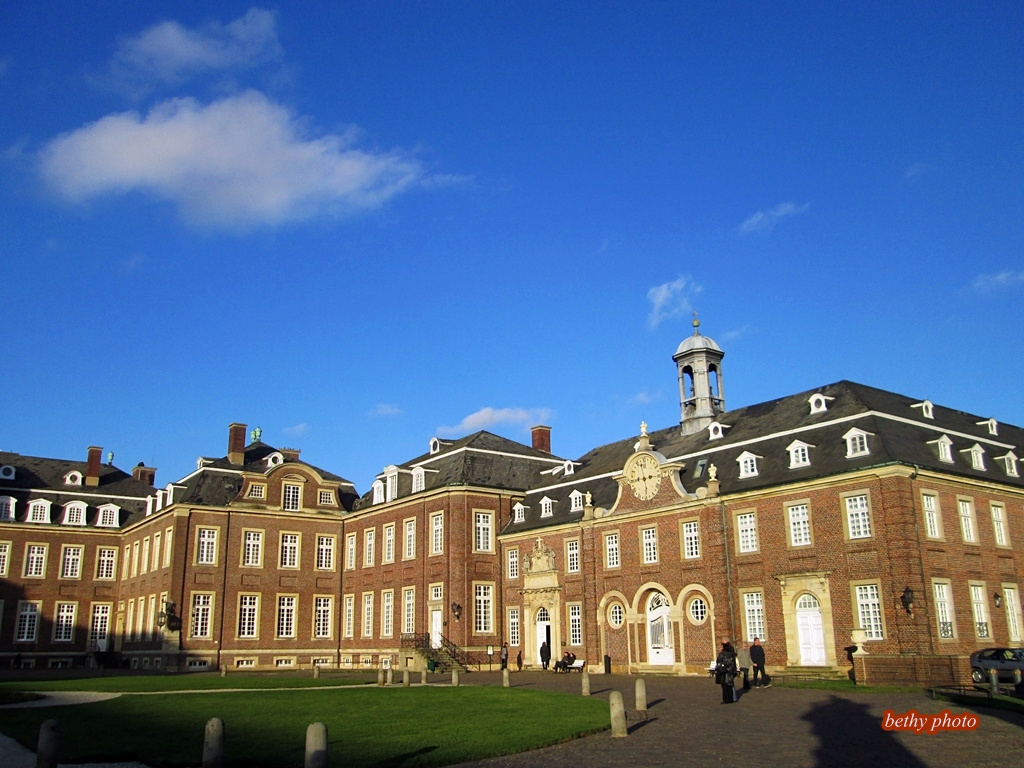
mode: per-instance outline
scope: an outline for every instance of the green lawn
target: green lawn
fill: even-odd
[[[107,677],[78,678],[61,680],[15,681],[0,682],[0,690],[35,691],[83,691],[128,692],[181,691],[239,689],[271,689],[359,685],[377,681],[375,675],[363,675],[323,676],[316,680],[308,673],[303,675],[277,674],[235,674],[222,677],[216,673],[157,675],[118,675]]]
[[[602,700],[543,691],[466,686],[458,688],[338,688],[296,691],[267,690],[225,693],[126,696],[92,704],[63,707],[4,710],[0,731],[33,748],[42,722],[53,717],[60,722],[62,762],[139,761],[156,767],[199,765],[206,721],[215,716],[225,721],[227,765],[257,768],[297,768],[303,765],[306,726],[315,721],[327,724],[332,766],[438,766],[536,748],[608,728],[608,704]]]

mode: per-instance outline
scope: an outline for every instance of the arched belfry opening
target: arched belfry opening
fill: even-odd
[[[716,416],[725,410],[724,388],[722,372],[722,360],[725,354],[714,341],[699,332],[700,323],[695,314],[693,322],[694,334],[680,344],[673,358],[677,365],[679,383],[681,414],[680,423],[684,434],[691,434],[706,428]]]

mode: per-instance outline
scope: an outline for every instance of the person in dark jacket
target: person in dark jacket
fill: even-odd
[[[771,683],[765,671],[765,656],[764,649],[760,642],[759,637],[753,638],[753,644],[750,648],[750,657],[753,670],[752,681],[753,687],[761,687],[762,683],[766,687],[770,687]]]
[[[504,670],[508,667],[509,651],[507,641],[505,644],[504,642],[500,651],[500,669]]]
[[[542,642],[540,649],[540,658],[543,670],[547,670],[550,661],[551,653],[550,649],[546,642]]]
[[[716,659],[716,667],[715,682],[721,686],[722,690],[723,703],[735,703],[736,697],[734,683],[737,670],[736,653],[732,645],[727,640],[722,642],[722,648]]]

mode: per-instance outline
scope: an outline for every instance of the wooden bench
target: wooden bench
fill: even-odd
[[[566,670],[567,672],[574,671],[582,672],[586,665],[586,660],[578,659],[568,666]]]

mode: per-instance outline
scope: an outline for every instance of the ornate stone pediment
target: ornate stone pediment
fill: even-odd
[[[542,538],[538,537],[531,552],[529,552],[523,564],[525,573],[538,575],[547,572],[555,570],[555,552],[546,545]]]

